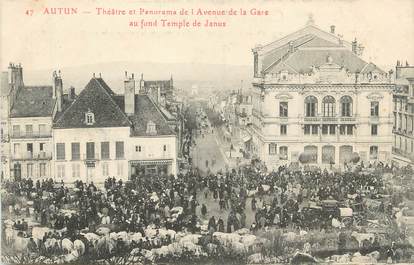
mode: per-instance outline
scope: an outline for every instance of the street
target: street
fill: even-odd
[[[198,168],[206,173],[209,168],[211,172],[215,173],[226,168],[227,160],[221,150],[216,139],[216,131],[212,134],[210,128],[209,133],[205,132],[201,135],[197,135],[195,138],[196,145],[194,146],[192,155],[193,161],[193,165]],[[206,164],[206,160],[208,161],[208,165]]]

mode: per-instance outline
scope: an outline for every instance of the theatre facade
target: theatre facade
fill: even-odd
[[[320,30],[311,19],[305,27],[289,35],[264,46],[259,45],[253,49],[254,67],[254,80],[252,86],[252,124],[248,129],[251,136],[250,148],[256,156],[265,162],[268,168],[276,168],[280,165],[298,161],[307,164],[338,166],[349,162],[356,157],[364,162],[390,161],[392,148],[392,91],[394,87],[393,73],[383,71],[374,64],[366,62],[361,58],[363,47],[356,40],[349,42],[343,40],[342,36],[335,33],[335,26],[331,27],[330,32]]]

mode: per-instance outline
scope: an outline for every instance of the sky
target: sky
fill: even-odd
[[[304,27],[311,13],[316,25],[328,32],[330,25],[336,25],[336,32],[343,35],[344,39],[351,41],[355,38],[365,46],[363,58],[380,66],[394,67],[397,59],[414,63],[414,0],[301,0],[257,1],[253,0],[231,1],[220,0],[202,1],[183,0],[179,1],[164,1],[62,0],[1,0],[1,66],[4,71],[9,62],[21,63],[24,67],[33,70],[67,67],[104,62],[124,61],[168,63],[197,63],[243,65],[252,65],[251,49],[258,44],[265,44]],[[97,15],[95,9],[99,7],[105,8],[132,9],[142,8],[173,10],[199,8],[209,10],[242,8],[248,12],[253,8],[270,11],[268,16],[200,16],[169,16],[171,20],[186,19],[191,22],[196,18],[201,21],[208,19],[226,22],[226,28],[199,28],[181,29],[151,28],[143,29],[128,27],[129,21],[141,21],[141,16],[127,16]],[[67,7],[78,8],[78,14],[66,16],[40,14],[47,7]],[[159,19],[164,16],[159,15],[154,17],[144,16],[146,20]],[[33,15],[27,15],[25,10],[34,10]],[[87,10],[91,14],[83,14]]]

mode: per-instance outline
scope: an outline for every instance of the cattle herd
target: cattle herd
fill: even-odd
[[[241,263],[291,262],[300,259],[311,261],[326,260],[340,262],[376,262],[380,260],[412,260],[412,235],[407,221],[412,210],[406,202],[411,191],[409,185],[396,190],[396,179],[410,181],[412,173],[381,164],[366,166],[362,165],[346,172],[330,172],[326,170],[281,167],[276,171],[265,173],[259,162],[253,162],[249,165],[235,170],[202,174],[196,168],[177,176],[137,176],[127,182],[110,177],[102,184],[76,182],[71,186],[49,180],[36,180],[5,181],[2,186],[2,261],[11,263],[21,262],[24,256],[29,263],[101,262],[118,258],[132,263],[141,262],[169,262],[194,261],[221,259]]]

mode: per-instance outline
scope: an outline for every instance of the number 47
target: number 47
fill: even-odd
[[[34,12],[33,9],[29,9],[31,10],[26,10],[26,15],[31,16],[32,16]]]

